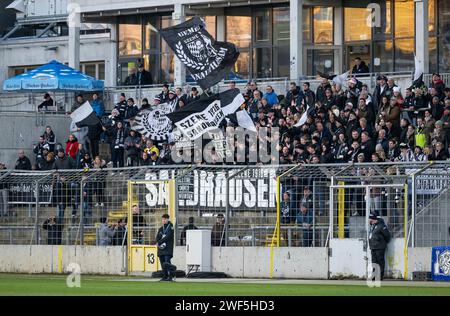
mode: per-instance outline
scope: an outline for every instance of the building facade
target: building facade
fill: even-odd
[[[342,0],[338,1],[322,0],[250,0],[246,1],[236,0],[169,0],[162,3],[154,0],[136,0],[132,1],[116,0],[74,0],[77,10],[70,15],[74,25],[67,27],[67,34],[58,38],[62,43],[55,42],[62,60],[75,67],[92,72],[95,67],[95,75],[104,74],[107,86],[122,85],[129,73],[133,72],[138,63],[144,63],[156,83],[173,82],[180,84],[187,80],[184,68],[158,33],[158,29],[180,23],[194,15],[203,16],[208,30],[216,39],[233,42],[239,47],[241,54],[228,78],[277,78],[284,77],[295,81],[305,76],[314,76],[318,71],[340,73],[352,68],[355,57],[360,57],[368,66],[371,72],[411,72],[414,66],[414,53],[424,62],[426,72],[450,72],[450,0],[380,0],[364,1]],[[0,49],[5,55],[3,68],[8,68],[8,75],[14,74],[11,67],[28,66],[40,63],[36,60],[31,62],[19,61],[9,62],[8,54],[17,55],[10,39],[0,41]],[[108,32],[103,34],[80,35],[80,29],[86,24],[108,25]],[[55,53],[39,54],[43,63]],[[35,41],[33,45],[46,46]],[[22,41],[17,49],[23,49]],[[6,54],[5,46],[10,50]]]

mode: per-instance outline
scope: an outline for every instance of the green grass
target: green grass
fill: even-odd
[[[429,296],[450,296],[450,287],[394,286],[383,286],[379,288],[371,288],[360,285],[341,285],[271,284],[232,283],[206,282],[176,282],[172,283],[158,282],[133,281],[128,277],[94,276],[81,276],[81,288],[67,288],[65,275],[52,275],[0,274],[0,295],[48,295],[52,296],[69,295],[104,295],[108,296],[117,295],[155,295],[170,296],[174,295],[205,296],[300,296],[305,295],[320,296],[347,295],[354,296],[379,295],[384,296],[399,295],[406,296],[410,295]]]

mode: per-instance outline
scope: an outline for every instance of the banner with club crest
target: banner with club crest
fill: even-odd
[[[230,71],[239,56],[239,52],[236,46],[232,43],[215,41],[213,37],[206,31],[204,22],[197,16],[185,22],[162,30],[160,32],[164,39],[180,60],[187,68],[196,82],[205,90],[221,81]]]
[[[157,105],[158,106],[152,106],[150,110],[146,110],[142,111],[136,116],[133,124],[132,129],[141,134],[153,140],[158,141],[164,141],[168,139],[170,134],[172,130],[172,122],[166,115],[173,112],[177,102],[177,98],[174,101]]]

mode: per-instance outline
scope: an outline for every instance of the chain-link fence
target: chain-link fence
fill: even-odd
[[[37,172],[0,171],[0,244],[51,244],[126,245],[126,228],[128,209],[129,181],[162,180],[175,179],[178,208],[176,220],[176,245],[185,245],[185,230],[193,228],[212,229],[212,243],[216,246],[269,246],[274,243],[280,246],[327,247],[329,238],[364,238],[367,231],[367,217],[370,212],[377,212],[387,223],[394,237],[406,237],[409,246],[433,246],[449,244],[450,238],[449,193],[450,163],[355,164],[256,166],[199,165],[151,166],[144,168],[102,169]],[[139,241],[148,244],[154,241],[156,228],[160,226],[160,216],[167,208],[165,185],[149,183],[138,187],[131,201],[136,201],[141,215],[147,226],[141,229],[143,239]]]

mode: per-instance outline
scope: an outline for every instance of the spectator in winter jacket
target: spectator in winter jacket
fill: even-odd
[[[54,154],[55,153],[51,152],[47,154],[44,161],[42,163],[40,167],[40,170],[46,171],[53,170],[54,168],[55,161]]]
[[[78,94],[76,98],[76,100],[74,104],[72,106],[70,112],[73,112],[84,104],[84,102],[85,102],[82,94]]]
[[[139,158],[141,150],[140,145],[141,147],[141,139],[138,135],[137,137],[135,130],[130,130],[129,135],[125,140],[124,147],[126,151],[127,155],[127,166],[138,166],[139,164]]]
[[[313,204],[312,193],[309,187],[305,185],[302,197],[300,201],[300,212],[298,212],[296,219],[297,225],[301,225],[303,227],[302,234],[303,232],[302,245],[304,247],[312,247],[312,240],[313,234],[312,230],[313,218]]]
[[[263,96],[263,98],[267,99],[269,107],[279,103],[277,94],[275,92],[272,87],[273,86],[268,85],[266,88],[266,92]]]
[[[165,103],[169,101],[169,86],[168,84],[164,84],[162,90],[160,94],[158,95],[161,101],[161,103]]]
[[[42,162],[45,160],[45,156],[44,151],[49,151],[49,145],[47,144],[42,136],[40,136],[38,144],[34,146],[34,147],[33,151],[36,156],[36,169],[40,170]]]
[[[113,167],[115,168],[120,167],[124,167],[124,154],[125,140],[127,136],[126,131],[121,120],[115,124],[116,125],[107,129],[104,126],[103,128],[107,133],[110,138],[110,142],[112,157]]]
[[[216,219],[216,223],[213,226],[211,233],[211,245],[214,246],[225,246],[225,238],[224,234],[225,224],[225,219],[223,214],[218,214]]]
[[[115,232],[114,227],[108,226],[106,217],[102,217],[100,220],[101,225],[100,225],[98,234],[99,238],[98,244],[101,246],[108,246],[112,244],[112,239],[114,236]]]
[[[366,62],[362,61],[360,57],[356,57],[354,60],[355,64],[352,69],[352,75],[364,75],[369,73],[370,72],[369,67],[364,63]]]
[[[66,156],[65,151],[63,148],[59,148],[58,151],[57,157],[55,161],[54,168],[56,170],[64,170],[73,169],[75,166],[75,164],[73,160],[70,156]]]
[[[152,74],[148,71],[144,69],[144,63],[143,65],[142,63],[138,65],[138,71],[136,74],[137,84],[140,85],[152,85],[153,83],[153,81]]]
[[[98,93],[96,91],[92,96],[93,99],[91,105],[98,118],[100,118],[104,116],[105,114],[105,110],[103,102],[99,97]]]
[[[18,153],[19,158],[17,160],[15,166],[15,170],[32,170],[31,162],[30,162],[29,158],[25,156],[25,154],[23,150],[20,150]]]
[[[67,155],[73,159],[75,159],[76,155],[78,151],[78,145],[79,145],[78,141],[74,135],[72,134],[70,134],[68,139],[66,143],[66,155]]]
[[[54,104],[54,102],[52,98],[51,98],[49,93],[45,93],[44,96],[44,101],[40,104],[38,106],[38,110],[41,110],[43,107],[46,112],[48,109],[48,107],[52,107]]]
[[[313,91],[311,90],[310,89],[310,83],[308,82],[304,82],[303,85],[303,93],[304,109],[306,110],[308,107],[313,108],[314,106],[316,101],[316,97]],[[297,101],[297,103],[297,108],[299,105]]]
[[[50,126],[46,126],[46,128],[43,135],[42,135],[44,139],[49,146],[49,150],[50,152],[54,152],[55,150],[56,139],[55,135]]]
[[[324,104],[327,98],[325,93],[327,89],[330,89],[331,91],[331,86],[328,79],[326,78],[322,78],[322,80],[321,84],[317,87],[316,92],[316,101],[322,103],[320,104]]]
[[[48,232],[47,243],[49,245],[61,245],[62,234],[63,226],[62,222],[57,220],[55,217],[50,217],[44,221],[42,228]]]

